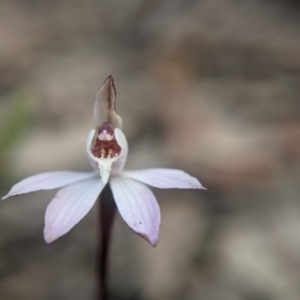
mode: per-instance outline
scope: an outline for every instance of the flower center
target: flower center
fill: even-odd
[[[121,150],[121,148],[118,144],[115,138],[114,132],[114,128],[108,123],[104,123],[99,127],[97,128],[93,142],[92,141],[91,151],[94,156],[98,158],[111,158],[116,157],[120,154]]]

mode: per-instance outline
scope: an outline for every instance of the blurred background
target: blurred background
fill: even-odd
[[[59,170],[88,171],[89,165],[85,150],[85,141],[89,130],[93,128],[92,109],[96,93],[107,76],[113,74],[117,88],[118,112],[123,118],[124,130],[131,145],[127,168],[161,167],[182,168],[199,179],[208,191],[154,190],[162,210],[160,242],[155,249],[129,230],[118,215],[114,226],[110,262],[110,292],[112,300],[300,300],[300,184],[300,2],[296,0],[244,0],[177,0],[171,1],[113,0],[109,1],[51,0],[0,0],[0,191],[3,196],[17,180],[41,172]],[[98,234],[97,205],[72,232],[49,247],[45,245],[42,235],[44,210],[56,191],[48,191],[18,197],[2,202],[0,208],[0,300],[64,300],[95,299],[97,238]]]

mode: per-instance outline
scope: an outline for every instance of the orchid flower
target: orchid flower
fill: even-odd
[[[94,119],[96,128],[89,133],[86,148],[93,170],[87,173],[79,172],[62,171],[43,173],[26,178],[13,186],[9,192],[3,199],[41,190],[47,190],[60,188],[55,196],[46,209],[44,233],[45,243],[51,243],[71,230],[90,210],[106,185],[109,183],[118,210],[123,219],[131,229],[149,241],[151,245],[155,246],[159,240],[160,208],[154,195],[147,185],[158,188],[205,189],[197,179],[180,170],[159,168],[139,170],[124,170],[128,152],[127,140],[122,130],[122,120],[116,111],[116,92],[113,77],[109,76],[105,81],[102,87],[98,92],[94,106]]]

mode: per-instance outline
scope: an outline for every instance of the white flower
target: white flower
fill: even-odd
[[[89,212],[105,186],[109,182],[115,202],[122,217],[131,229],[149,241],[154,247],[157,243],[159,238],[160,214],[160,209],[154,195],[147,185],[159,188],[205,189],[197,179],[180,170],[172,169],[149,169],[128,171],[124,170],[128,152],[128,146],[126,138],[122,130],[122,121],[115,108],[116,100],[116,93],[112,76],[109,76],[98,93],[94,107],[94,117],[97,129],[92,130],[88,136],[87,145],[87,152],[94,171],[89,173],[62,171],[38,174],[27,178],[14,185],[9,192],[3,199],[36,191],[60,188],[54,198],[47,207],[45,218],[44,238],[47,243],[51,243],[68,232]]]

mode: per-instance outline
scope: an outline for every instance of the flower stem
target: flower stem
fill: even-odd
[[[100,219],[100,231],[101,233],[100,238],[98,268],[99,284],[99,288],[97,298],[99,300],[108,300],[108,281],[107,279],[109,246],[112,227],[115,214],[116,210],[116,206],[113,197],[109,184],[107,184],[99,197],[100,199],[100,209],[99,213]]]

